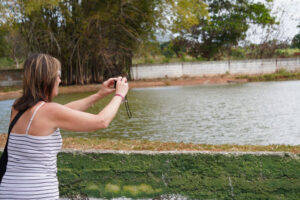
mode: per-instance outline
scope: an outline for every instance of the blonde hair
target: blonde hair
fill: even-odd
[[[23,93],[21,97],[17,99],[13,106],[17,110],[23,110],[30,107],[34,106],[37,102],[41,101],[52,102],[51,96],[58,74],[61,69],[61,65],[59,60],[49,55],[45,54],[35,54],[28,57],[25,62],[24,65],[23,89]]]

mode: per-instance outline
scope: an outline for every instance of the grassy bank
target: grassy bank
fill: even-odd
[[[293,80],[300,80],[300,72],[289,72],[284,69],[280,69],[275,73],[270,74],[252,75],[247,75],[237,76],[234,78],[241,79],[246,79],[250,82],[263,81],[276,81]]]
[[[18,91],[22,89],[22,87],[20,86],[0,86],[0,92],[7,92]]]
[[[111,139],[92,138],[63,137],[63,149],[89,150],[114,150],[137,151],[199,151],[222,152],[286,152],[294,154],[300,154],[300,145],[296,146],[280,145],[269,145],[265,146],[253,145],[241,145],[227,144],[223,145],[201,144],[184,143],[168,142],[153,141],[143,140],[129,140],[121,139],[117,140]],[[6,141],[7,134],[0,134],[0,148],[4,148]]]
[[[300,193],[300,146],[271,145],[267,146],[235,145],[215,145],[176,143],[170,142],[166,143],[149,141],[94,139],[63,137],[63,149],[96,150],[148,150],[155,151],[149,154],[137,153],[90,153],[82,151],[58,153],[58,177],[60,185],[60,196],[75,199],[84,199],[84,197],[109,198],[123,196],[133,198],[171,199],[167,195],[178,194],[190,199],[290,199],[288,200],[299,199]],[[5,135],[0,133],[1,148],[4,148]],[[167,153],[160,153],[160,151],[173,151],[177,154]],[[207,151],[211,153],[201,153],[192,151]],[[180,153],[180,151],[190,151],[190,153]],[[242,151],[252,153],[238,153]],[[270,151],[262,154],[261,151]],[[289,153],[278,153],[280,152],[291,152]],[[256,154],[251,152],[261,152]]]
[[[160,195],[175,194],[179,194],[190,199],[287,199],[291,200],[300,198],[300,164],[299,155],[297,158],[286,156],[272,155],[239,155],[239,156],[219,154],[178,154],[174,155],[170,154],[145,155],[141,154],[108,154],[86,153],[60,153],[58,157],[58,176],[60,184],[60,195],[67,197],[99,197],[104,198],[121,197],[162,199]]]

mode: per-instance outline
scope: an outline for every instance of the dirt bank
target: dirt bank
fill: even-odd
[[[261,146],[257,145],[238,145],[230,144],[222,145],[200,144],[185,143],[167,142],[154,141],[140,140],[111,139],[99,138],[90,138],[68,137],[63,137],[63,149],[84,150],[113,150],[136,151],[199,151],[222,152],[288,152],[294,154],[300,154],[300,145],[296,146],[276,145]],[[7,138],[7,134],[0,134],[0,149],[3,149],[6,143]]]
[[[246,82],[247,82],[247,79],[237,79],[233,77],[227,76],[221,76],[217,77],[185,77],[177,78],[171,79],[173,78],[158,79],[131,81],[129,83],[130,88],[142,88],[151,87],[172,86],[177,86],[198,85],[221,84],[239,83]],[[100,88],[100,84],[91,84],[89,85],[66,86],[61,86],[59,89],[60,94],[63,94],[79,92],[87,92],[96,91]],[[22,92],[21,90],[16,90],[18,91],[0,92],[0,100],[12,99],[16,98],[20,96]]]

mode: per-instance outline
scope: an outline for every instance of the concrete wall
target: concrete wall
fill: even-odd
[[[287,58],[283,59],[265,59],[245,60],[223,61],[198,62],[184,63],[174,63],[151,65],[137,65],[132,67],[132,78],[136,80],[141,79],[155,78],[174,77],[178,77],[186,75],[191,76],[211,76],[223,74],[228,73],[235,75],[246,74],[262,74],[273,73],[277,70],[282,68],[291,71],[300,70],[300,58]]]
[[[192,62],[176,63],[159,64],[153,65],[136,65],[132,67],[132,77],[134,80],[143,79],[159,78],[170,77],[180,77],[185,75],[190,76],[211,76],[223,74],[228,73],[235,75],[242,74],[262,74],[273,73],[277,70],[282,68],[288,71],[293,71],[300,70],[300,57],[296,58],[274,59],[239,60],[229,61]],[[18,70],[0,70],[0,86],[13,86],[22,84],[23,74],[23,70],[22,69]]]
[[[4,87],[5,86],[15,86],[22,85],[23,75],[23,70],[21,69],[19,70],[1,70],[0,73],[0,86]]]

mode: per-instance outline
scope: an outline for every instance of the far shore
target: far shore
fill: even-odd
[[[202,85],[225,84],[234,84],[251,82],[264,81],[275,81],[296,80],[300,80],[300,71],[289,72],[283,69],[281,69],[275,73],[269,74],[243,75],[236,75],[224,74],[216,76],[208,76],[198,77],[184,76],[176,78],[166,77],[167,78],[148,79],[138,80],[129,82],[129,87],[132,88],[162,87],[167,86],[183,86]],[[89,84],[87,85],[78,85],[64,86],[60,86],[59,93],[62,94],[84,92],[94,92],[99,90],[102,84]],[[12,86],[13,87],[8,87],[4,90],[0,88],[0,100],[14,99],[19,97],[23,91]]]
[[[151,79],[132,81],[129,82],[129,88],[144,88],[152,87],[175,86],[180,86],[199,85],[222,84],[243,83],[247,82],[247,79],[241,79],[231,76],[220,75],[222,76],[202,77],[189,77],[171,78]],[[59,91],[60,94],[76,93],[81,92],[94,92],[99,90],[102,84],[90,84],[88,85],[78,85],[64,86],[60,86]],[[21,90],[14,91],[0,92],[0,100],[14,99],[19,97],[23,91]]]

